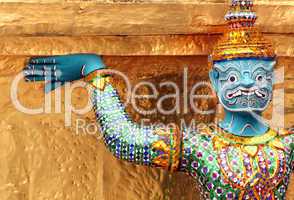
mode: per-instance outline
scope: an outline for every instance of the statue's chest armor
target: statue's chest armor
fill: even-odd
[[[229,182],[232,187],[237,188],[241,190],[240,196],[242,196],[246,199],[274,199],[274,192],[283,179],[287,172],[287,164],[286,160],[287,158],[286,153],[282,150],[277,149],[267,146],[259,145],[257,151],[254,156],[247,154],[249,153],[244,152],[243,147],[228,147],[224,148],[219,152],[217,154],[217,159],[220,170],[225,180]]]
[[[277,137],[263,144],[252,145],[230,144],[221,137],[207,136],[201,136],[193,142],[198,147],[193,151],[190,174],[199,181],[202,186],[202,195],[207,199],[234,199],[241,200],[245,199],[268,200],[277,200],[284,199],[286,190],[289,180],[291,169],[291,153],[290,145],[293,141],[292,136],[286,139],[282,139]]]

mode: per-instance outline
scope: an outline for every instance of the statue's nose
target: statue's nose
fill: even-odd
[[[244,87],[249,88],[253,86],[255,82],[252,78],[251,78],[249,73],[245,73],[243,78],[241,82],[241,85]]]

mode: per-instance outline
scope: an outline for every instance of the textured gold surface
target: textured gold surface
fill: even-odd
[[[198,200],[198,194],[195,183],[184,174],[178,173],[171,176],[160,170],[130,165],[116,160],[106,149],[100,140],[95,135],[75,135],[75,119],[84,119],[89,123],[94,122],[93,112],[83,116],[73,114],[73,126],[69,128],[64,128],[64,112],[57,114],[28,115],[17,111],[11,103],[9,91],[12,80],[16,73],[20,71],[26,58],[21,56],[1,57],[0,59],[0,88],[1,92],[0,105],[0,159],[0,194],[1,200],[115,200],[119,199],[136,200],[161,200],[165,199],[176,200]],[[182,70],[184,66],[189,66],[189,88],[197,80],[208,80],[207,56],[159,57],[154,56],[140,57],[108,57],[104,57],[106,64],[126,73],[134,84],[141,80],[146,80],[156,83],[166,80],[173,81],[180,85],[182,84]],[[293,71],[291,67],[294,63],[294,58],[279,58],[279,65],[285,65],[286,73],[286,80],[290,82],[286,86],[286,123],[288,127],[294,124],[294,112]],[[19,99],[24,105],[35,108],[42,105],[44,96],[42,90],[43,84],[27,84],[21,81],[19,93]],[[153,122],[174,122],[178,123],[181,117],[188,119],[195,118],[200,121],[211,121],[213,116],[204,117],[194,114],[189,111],[188,114],[162,116],[158,115],[147,116]],[[73,95],[74,106],[80,107],[86,104],[86,91],[76,90]],[[200,108],[207,109],[214,107],[215,102],[197,101],[196,103]],[[152,108],[156,102],[149,100],[141,100],[139,104],[145,108]],[[133,119],[138,120],[144,116],[135,113],[132,107],[127,108]],[[116,80],[115,84],[124,100],[123,86],[119,84],[121,80]],[[289,200],[294,197],[294,187],[292,179],[288,197]],[[166,88],[161,88],[158,92],[163,95],[175,91],[170,91]],[[170,108],[173,103],[171,99],[164,103],[165,108]]]
[[[189,67],[189,89],[196,81],[208,79],[207,57],[218,38],[224,22],[223,17],[226,11],[225,0],[146,0],[128,3],[123,1],[101,0],[2,0],[0,6],[0,112],[0,200],[7,200],[158,200],[198,200],[197,185],[184,174],[178,173],[171,175],[160,170],[137,166],[118,161],[106,150],[98,134],[94,135],[76,134],[76,119],[85,119],[87,123],[94,123],[95,119],[92,112],[82,116],[73,114],[72,127],[68,128],[64,127],[64,106],[62,102],[62,113],[28,115],[17,111],[10,101],[10,86],[15,75],[20,72],[28,56],[91,52],[110,56],[103,56],[107,65],[126,73],[134,84],[144,79],[158,85],[162,81],[175,81],[179,86],[183,84],[182,74],[184,65]],[[265,34],[266,38],[272,40],[279,58],[278,65],[285,67],[285,84],[286,128],[294,125],[294,57],[294,29],[293,12],[294,2],[290,0],[255,0],[257,13],[260,17],[257,24]],[[42,84],[27,84],[22,81],[18,92],[20,101],[26,106],[35,108],[42,105],[44,97]],[[127,109],[136,122],[142,117],[150,118],[151,122],[180,123],[181,118],[206,122],[213,120],[214,116],[201,116],[189,111],[185,114],[163,116],[158,114],[147,116],[138,115],[129,105]],[[73,95],[73,103],[77,108],[86,105],[87,95],[85,91],[77,89]],[[215,107],[216,99],[209,101],[197,100],[195,104],[205,110]],[[137,103],[145,109],[154,107],[157,103],[152,100],[141,100]],[[124,86],[120,80],[115,80],[115,85],[125,100]],[[293,176],[287,199],[292,200],[294,196]],[[175,91],[158,87],[159,93],[164,95]],[[175,103],[168,99],[163,105],[167,110]],[[271,107],[264,116],[270,118]],[[142,94],[148,93],[148,89],[144,88]],[[203,88],[199,94],[208,93]],[[55,108],[52,95],[52,108]],[[171,34],[189,34],[187,35],[169,35]],[[277,115],[285,116],[278,111]]]
[[[161,55],[179,55],[183,56],[190,55],[204,55],[206,56],[211,53],[213,47],[221,36],[218,34],[216,35],[171,35],[137,36],[84,36],[78,37],[61,36],[43,37],[0,37],[0,55],[29,55],[33,56],[38,55],[52,55],[74,53],[86,53],[90,52],[102,55],[125,56],[141,56],[152,55],[156,56]],[[290,34],[266,34],[265,38],[273,43],[277,55],[285,57],[294,57],[294,35]]]
[[[140,35],[175,34],[208,33],[215,32],[215,27],[224,23],[223,17],[226,11],[228,0],[197,0],[193,1],[167,0],[162,1],[158,0],[89,0],[85,1],[81,0],[64,1],[50,0],[2,0],[0,6],[0,35],[69,35]],[[294,27],[293,19],[294,15],[293,11],[294,7],[293,1],[275,0],[277,1],[260,0],[256,2],[256,10],[260,18],[258,23],[264,32],[273,33],[293,33]]]

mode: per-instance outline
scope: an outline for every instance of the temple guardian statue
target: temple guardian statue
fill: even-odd
[[[258,119],[272,100],[273,84],[273,70],[276,63],[276,57],[272,46],[254,25],[257,18],[256,14],[253,10],[253,0],[232,0],[229,10],[225,17],[227,24],[223,37],[214,48],[212,53],[209,57],[209,62],[211,69],[209,75],[212,85],[225,112],[225,117],[215,127],[208,126],[195,130],[181,130],[174,128],[141,127],[133,122],[128,116],[116,90],[110,83],[111,75],[104,73],[105,66],[101,57],[94,54],[79,54],[31,58],[24,70],[26,81],[47,81],[45,89],[48,92],[67,82],[83,79],[92,87],[92,99],[97,121],[101,126],[106,147],[111,151],[116,158],[140,165],[163,168],[172,172],[182,171],[190,175],[200,184],[202,199],[223,200],[280,200],[285,199],[286,192],[293,166],[293,132],[281,129],[275,129]]]

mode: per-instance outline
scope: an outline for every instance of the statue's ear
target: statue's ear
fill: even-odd
[[[276,60],[267,60],[263,63],[263,67],[268,71],[272,71],[277,63]]]
[[[216,69],[212,69],[211,71],[210,69],[209,76],[213,89],[217,92],[218,92],[218,83],[219,73]]]
[[[273,60],[270,64],[271,68],[274,68],[277,63],[276,60]]]

